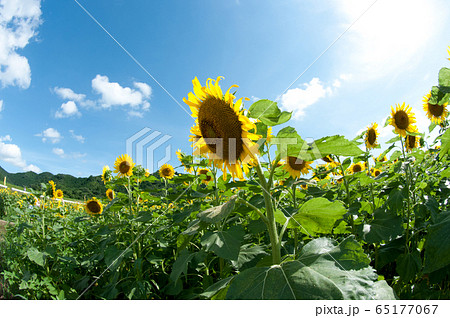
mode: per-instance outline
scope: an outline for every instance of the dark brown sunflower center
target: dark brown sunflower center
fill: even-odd
[[[217,155],[220,159],[233,162],[243,154],[244,150],[244,146],[242,138],[242,125],[238,116],[230,106],[230,105],[223,100],[210,96],[202,103],[199,110],[198,119],[199,127],[203,137],[208,139],[204,140],[210,151]]]
[[[380,170],[375,170],[374,174],[376,177],[382,172]]]
[[[128,173],[131,168],[131,164],[127,161],[124,161],[120,163],[119,168],[120,173],[124,174]]]
[[[368,129],[368,139],[367,139],[369,144],[372,145],[376,142],[376,137],[377,137],[374,129],[370,129],[369,131]]]
[[[209,181],[213,178],[211,176],[207,174],[208,172],[208,170],[200,170],[200,174],[203,175],[207,176],[206,177],[205,181]]]
[[[362,171],[362,169],[361,165],[357,164],[353,166],[353,172],[358,172]]]
[[[114,195],[112,191],[111,191],[109,192],[108,193],[108,198],[112,200],[114,197]]]
[[[171,172],[171,169],[167,168],[164,168],[162,172],[163,175],[166,176],[170,176]]]
[[[409,120],[408,116],[406,112],[402,110],[400,110],[396,112],[394,116],[394,120],[396,125],[399,129],[406,129],[409,125]]]
[[[441,105],[436,105],[428,103],[428,109],[431,114],[435,117],[440,117],[442,114],[444,110],[444,107]]]
[[[333,161],[330,156],[326,156],[321,159],[328,163],[334,162]]]
[[[304,160],[294,157],[288,157],[288,162],[290,167],[295,170],[298,171],[300,171],[305,167],[306,163]]]
[[[95,214],[100,212],[101,211],[101,207],[99,203],[95,201],[89,201],[87,204],[87,206],[88,210]]]
[[[416,136],[413,136],[409,135],[408,134],[407,139],[408,146],[410,149],[415,148]]]

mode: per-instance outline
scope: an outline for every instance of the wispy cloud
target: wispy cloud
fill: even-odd
[[[67,159],[79,159],[84,157],[88,154],[85,153],[73,152],[69,154],[68,154],[61,148],[53,148],[52,151],[55,155],[57,155],[62,158]]]
[[[3,86],[18,86],[25,89],[30,86],[31,78],[31,70],[27,58],[18,54],[17,51],[27,46],[32,38],[36,36],[38,27],[41,22],[40,0],[2,0],[0,4],[0,81]]]
[[[85,139],[86,138],[81,135],[76,135],[74,132],[74,130],[69,130],[70,134],[71,132],[71,137],[80,142],[80,143],[84,143]]]
[[[55,129],[53,128],[48,128],[41,133],[36,134],[35,136],[42,137],[42,141],[45,142],[48,140],[49,142],[54,143],[58,143],[62,138],[61,134]]]
[[[0,113],[3,109],[3,100],[0,100]]]

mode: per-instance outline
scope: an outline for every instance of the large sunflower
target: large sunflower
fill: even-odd
[[[351,174],[363,171],[366,167],[365,168],[365,163],[361,162],[360,162],[352,164],[349,168],[349,171]]]
[[[164,165],[160,167],[159,172],[160,177],[167,179],[172,179],[174,175],[174,168],[169,164],[164,164]]]
[[[109,181],[111,181],[111,173],[112,173],[108,165],[105,165],[103,168],[101,178],[104,183],[104,184]]]
[[[103,211],[103,207],[100,201],[95,197],[91,198],[93,199],[88,200],[85,204],[85,209],[88,214],[93,215],[101,215]]]
[[[442,104],[444,105],[431,104],[429,101],[431,97],[431,90],[423,99],[423,109],[426,113],[427,117],[433,122],[437,124],[439,124],[443,121],[444,121],[448,114],[448,112],[446,108],[448,104],[448,103]]]
[[[132,175],[132,171],[135,164],[132,160],[132,159],[128,154],[124,154],[124,155],[118,157],[115,162],[114,166],[115,170],[114,173],[118,173],[119,178],[120,177],[126,176],[130,176]]]
[[[420,139],[420,136],[416,135],[415,136],[411,135],[407,135],[405,138],[405,142],[406,150],[409,152],[418,147],[418,143]],[[417,127],[414,127],[414,130],[411,132],[417,133],[418,131]]]
[[[192,112],[192,117],[196,118],[195,124],[191,129],[191,140],[194,141],[193,146],[195,149],[194,154],[199,155],[208,155],[214,166],[222,170],[224,181],[226,178],[227,169],[233,177],[243,178],[242,165],[244,170],[248,170],[247,164],[254,157],[257,152],[257,146],[253,141],[257,140],[261,137],[249,131],[252,130],[256,133],[256,125],[243,115],[244,110],[240,110],[242,103],[242,98],[234,102],[235,97],[230,91],[231,88],[239,86],[233,84],[224,95],[218,82],[223,78],[219,76],[216,80],[208,79],[204,88],[196,77],[192,82],[194,93],[190,92],[187,99],[183,97],[183,100],[190,108]]]
[[[377,139],[377,138],[379,134],[377,130],[378,126],[377,123],[372,123],[371,126],[367,127],[365,140],[365,144],[367,149],[372,149],[378,146]]]
[[[413,125],[416,121],[414,114],[411,111],[411,107],[408,105],[405,106],[405,103],[401,104],[403,105],[397,104],[395,110],[391,105],[391,115],[390,124],[395,128],[395,132],[403,137],[407,136],[406,135],[406,131],[411,132]]]
[[[313,161],[306,161],[299,158],[289,156],[285,159],[286,163],[283,167],[286,171],[288,171],[290,175],[292,178],[296,178],[300,177],[300,173],[304,175],[308,174],[309,170],[311,169],[310,165]]]

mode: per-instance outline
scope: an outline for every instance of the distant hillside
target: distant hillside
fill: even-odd
[[[41,183],[48,183],[48,181],[52,180],[56,183],[56,187],[64,192],[65,197],[82,200],[90,198],[94,196],[99,197],[104,197],[105,195],[106,189],[100,176],[90,176],[86,178],[79,178],[64,174],[60,174],[54,175],[48,172],[37,174],[35,172],[13,173],[9,173],[0,166],[0,184],[6,175],[7,182],[22,187],[31,188],[37,190],[41,190]]]

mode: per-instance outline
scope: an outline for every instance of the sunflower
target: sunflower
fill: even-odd
[[[227,169],[233,177],[243,178],[242,166],[246,170],[248,170],[247,163],[256,155],[258,146],[253,142],[262,137],[250,132],[250,130],[256,131],[256,125],[243,115],[244,110],[240,110],[242,103],[242,98],[234,102],[235,96],[229,91],[234,87],[239,87],[233,84],[224,95],[218,82],[223,78],[219,76],[216,80],[208,79],[204,88],[196,77],[192,82],[194,93],[190,92],[187,99],[183,97],[183,100],[190,108],[192,112],[192,117],[196,118],[195,124],[191,129],[191,140],[194,141],[193,146],[195,150],[193,154],[204,155],[208,155],[211,163],[223,172],[223,179],[226,180]]]
[[[448,114],[448,112],[446,108],[448,104],[448,103],[442,104],[444,105],[431,104],[429,101],[431,97],[431,90],[423,99],[423,109],[426,113],[427,117],[433,122],[436,124],[440,124],[443,120],[444,121]]]
[[[349,168],[349,171],[351,174],[363,171],[364,169],[365,171],[365,163],[361,162],[360,162],[352,164]]]
[[[120,177],[127,176],[131,176],[132,174],[133,168],[135,164],[132,160],[132,159],[128,154],[124,154],[124,155],[118,157],[115,162],[114,166],[115,170],[114,173],[118,173],[119,178]]]
[[[328,155],[324,157],[321,159],[327,163],[333,163],[334,161],[331,155]]]
[[[112,189],[109,189],[106,191],[106,195],[109,200],[113,200],[115,196],[115,194],[113,190]]]
[[[60,199],[64,198],[63,197],[63,191],[61,189],[57,189],[59,190],[56,190],[55,194],[55,198]]]
[[[303,190],[307,190],[308,189],[308,185],[306,184],[301,184],[300,186]]]
[[[382,157],[380,153],[379,157],[375,158],[374,159],[375,162],[383,162],[387,161],[387,157],[385,156]]]
[[[371,126],[367,127],[365,140],[365,144],[367,149],[372,149],[378,146],[377,139],[377,138],[379,134],[377,130],[378,125],[376,124],[378,123],[372,123]]]
[[[267,128],[267,134],[266,143],[269,143],[271,141],[274,136],[272,132],[272,128],[273,127],[269,126]]]
[[[371,169],[371,174],[375,177],[376,177],[381,174],[382,171],[380,169],[372,168]]]
[[[405,106],[405,103],[401,104],[403,105],[397,104],[395,110],[391,105],[391,113],[390,124],[395,128],[395,132],[403,137],[407,136],[406,135],[406,131],[411,132],[413,125],[416,121],[414,114],[411,111],[411,107],[408,105]]]
[[[299,158],[289,156],[285,159],[286,163],[283,167],[286,171],[288,171],[291,177],[296,178],[300,177],[300,173],[304,175],[308,174],[309,170],[311,169],[310,165],[313,161],[306,161]]]
[[[149,169],[145,169],[144,177],[145,175],[145,177],[149,177],[150,176],[150,172]]]
[[[160,177],[167,179],[172,179],[174,175],[174,168],[169,164],[164,164],[164,165],[160,167],[159,172]]]
[[[212,176],[209,174],[208,173],[210,172],[209,169],[202,168],[201,170],[200,168],[198,172],[200,177],[200,175],[204,175],[207,177],[203,180],[201,181],[206,184],[207,184],[212,180]]]
[[[105,184],[107,183],[105,182],[111,181],[112,177],[112,173],[108,165],[104,165],[102,173],[101,178],[104,183]]]
[[[85,204],[85,209],[88,214],[93,215],[101,215],[103,211],[103,207],[100,201],[94,197],[92,199],[88,200]]]
[[[420,140],[420,136],[414,135],[416,136],[411,135],[407,135],[405,138],[405,142],[406,150],[409,152],[418,147],[418,141]],[[411,131],[417,133],[418,131],[417,127],[414,127],[414,129],[415,130]]]

